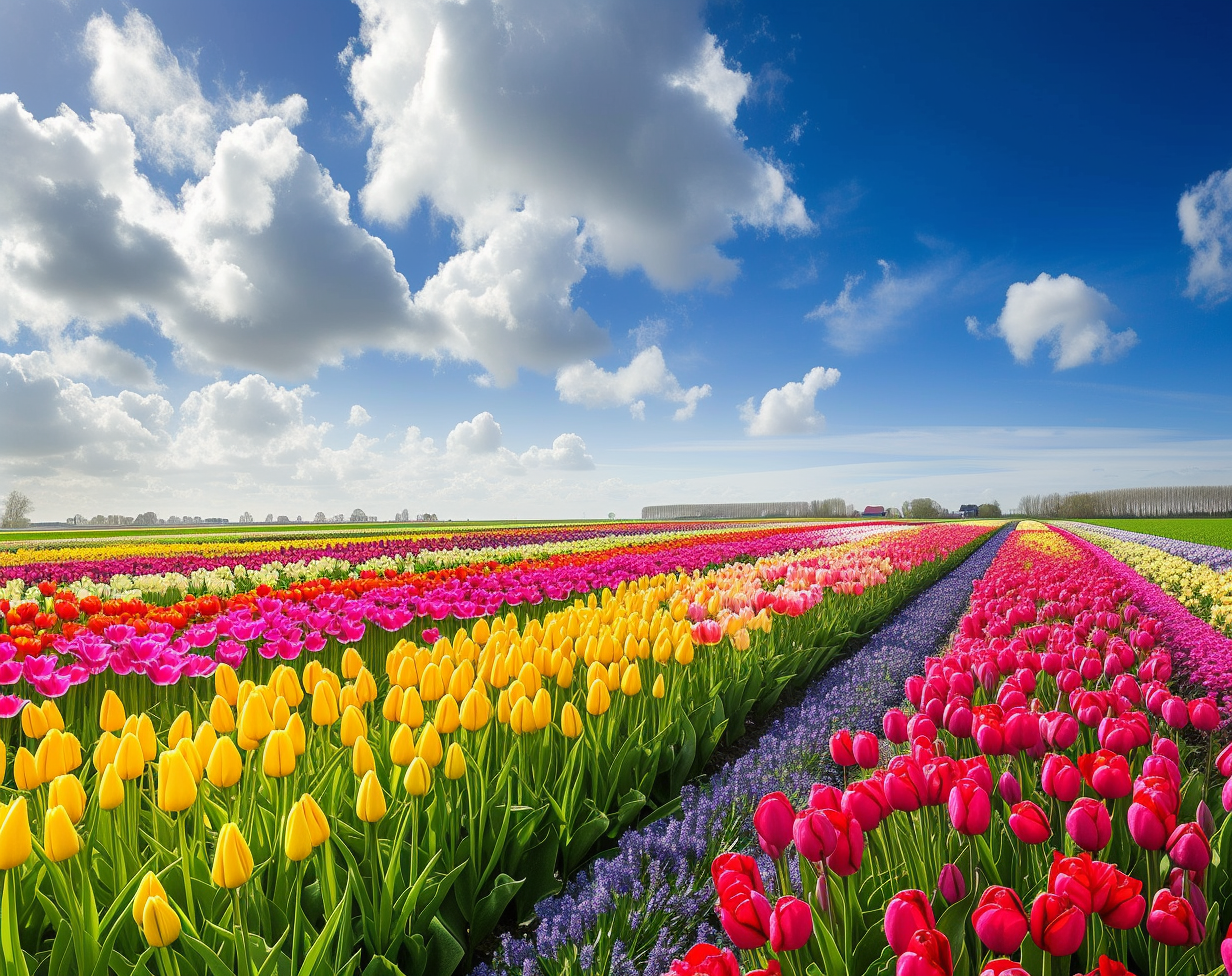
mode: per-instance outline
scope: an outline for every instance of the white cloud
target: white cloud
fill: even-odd
[[[351,407],[347,422],[347,426],[359,427],[368,423],[371,419],[371,415],[363,406],[356,404]]]
[[[771,389],[764,394],[759,405],[754,407],[754,398],[749,398],[741,407],[740,412],[747,435],[757,437],[800,435],[820,432],[824,425],[824,416],[815,411],[815,398],[818,392],[832,387],[840,380],[841,372],[835,368],[814,367],[804,377],[802,382],[790,382],[779,388]]]
[[[1193,252],[1190,262],[1186,295],[1192,298],[1203,297],[1211,303],[1222,302],[1232,295],[1232,169],[1212,173],[1204,182],[1184,193],[1178,203],[1178,219],[1184,242]]]
[[[470,421],[459,422],[450,432],[446,441],[447,453],[472,455],[493,454],[500,451],[503,433],[502,429],[491,413],[486,411],[477,415]]]
[[[576,433],[564,433],[555,438],[551,448],[539,448],[534,445],[521,455],[521,462],[529,468],[539,467],[566,470],[592,470],[595,466],[593,458],[587,451],[585,441]]]
[[[636,354],[627,366],[619,367],[614,373],[605,370],[590,361],[565,367],[557,373],[556,388],[563,402],[579,404],[591,409],[628,406],[635,419],[645,419],[645,396],[652,396],[683,404],[674,414],[674,420],[684,420],[692,417],[700,400],[710,396],[711,390],[709,383],[684,389],[667,367],[660,348],[653,344]]]
[[[880,260],[881,278],[862,295],[856,295],[856,288],[864,278],[863,274],[846,276],[843,289],[833,302],[820,304],[808,314],[808,318],[822,321],[826,327],[828,340],[838,348],[852,352],[864,350],[873,344],[886,332],[901,325],[908,314],[935,292],[942,283],[954,274],[954,263],[949,261],[932,264],[913,274],[897,275],[893,266],[888,261]]]
[[[160,385],[155,376],[153,363],[104,339],[91,335],[78,339],[56,337],[51,341],[47,350],[38,350],[13,357],[15,361],[25,361],[41,375],[61,375],[67,378],[82,379],[102,379],[116,386],[148,392],[160,389]]]
[[[1137,335],[1132,329],[1114,333],[1105,322],[1116,310],[1106,295],[1074,276],[1062,274],[1054,278],[1042,272],[1034,281],[1013,283],[1007,291],[1005,304],[997,320],[990,328],[990,333],[1004,338],[1015,359],[1024,364],[1031,362],[1037,344],[1048,342],[1055,370],[1064,370],[1096,361],[1111,362],[1137,343]],[[968,331],[972,331],[972,317],[967,320]]]

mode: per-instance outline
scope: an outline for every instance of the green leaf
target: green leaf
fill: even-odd
[[[470,923],[470,944],[476,945],[482,942],[494,929],[505,909],[523,885],[523,880],[516,880],[505,874],[500,874],[494,880],[491,891],[477,902]]]
[[[317,938],[313,941],[310,949],[303,959],[298,976],[315,976],[333,940],[345,910],[350,910],[350,883],[349,879],[341,898]]]
[[[434,917],[431,922],[427,941],[428,951],[428,960],[427,971],[437,976],[451,976],[463,960],[465,952],[462,946],[438,918]]]
[[[519,920],[527,918],[532,914],[533,906],[542,898],[555,893],[560,888],[560,883],[556,877],[555,872],[560,840],[557,830],[551,830],[540,844],[528,851],[524,860],[526,867],[523,887],[516,894],[515,909]]]
[[[692,770],[697,748],[697,736],[693,725],[691,721],[686,720],[678,722],[683,737],[677,755],[670,772],[669,788],[671,796],[677,795]]]
[[[233,976],[234,972],[233,968],[224,964],[219,956],[209,946],[182,930],[179,941],[189,948],[209,973],[213,976]]]

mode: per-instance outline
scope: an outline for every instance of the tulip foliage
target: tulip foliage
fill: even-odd
[[[1232,816],[1232,745],[1220,750],[1223,718],[1214,699],[1173,672],[1173,655],[1198,668],[1194,648],[1170,642],[1178,633],[1142,609],[1150,584],[1083,542],[1035,523],[1023,523],[1001,550],[975,591],[947,650],[906,682],[907,708],[887,711],[879,737],[840,730],[830,740],[831,759],[842,771],[844,787],[818,784],[799,810],[784,793],[768,793],[758,805],[751,827],[766,861],[740,852],[720,855],[711,866],[718,920],[733,949],[702,943],[671,965],[672,976],[742,973],[841,976],[1056,976],[1060,974],[1191,976],[1232,969]]]
[[[296,600],[263,595],[230,618],[232,644],[237,623],[276,652],[210,661],[212,674],[154,691],[149,674],[117,676],[107,669],[6,719],[0,823],[0,949],[8,972],[273,974],[391,973],[448,975],[502,922],[525,918],[534,902],[625,827],[671,802],[721,742],[735,739],[788,689],[802,684],[988,532],[984,526],[914,528],[697,570],[633,577],[584,598],[538,602],[440,634],[395,614],[398,628],[331,634],[312,650],[288,633]],[[374,588],[373,612],[397,610],[393,588]],[[336,622],[345,598],[309,604]],[[781,919],[785,931],[803,922],[798,908]]]

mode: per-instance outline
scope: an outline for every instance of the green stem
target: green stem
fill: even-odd
[[[180,813],[176,817],[182,869],[185,889],[186,906],[189,916],[195,920],[194,896],[192,891],[190,866],[184,819],[184,813]]]
[[[292,923],[292,940],[290,950],[291,962],[290,973],[298,973],[297,964],[302,937],[301,920],[301,900],[305,869],[305,860],[298,863],[295,890],[295,896],[294,913]]]
[[[247,922],[241,907],[239,888],[231,888],[233,909],[240,931],[240,942],[237,953],[239,968],[239,973],[243,976],[252,976],[252,967],[249,955],[249,943]]]

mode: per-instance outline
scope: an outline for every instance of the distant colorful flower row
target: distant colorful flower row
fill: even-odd
[[[1166,537],[1084,522],[1060,522],[1068,531],[1094,532],[1122,541],[1136,543],[1151,547],[1198,564],[1204,564],[1217,571],[1232,570],[1232,549],[1211,545],[1195,543]]]
[[[1210,557],[1208,550],[1228,552],[1217,547],[1201,546],[1153,536],[1141,536],[1153,540],[1152,545],[1123,537],[1142,534],[1120,532],[1116,535],[1109,534],[1114,530],[1073,522],[1062,522],[1062,528],[1106,551],[1156,584],[1190,611],[1224,633],[1232,636],[1232,565],[1222,571],[1213,565],[1223,561],[1199,562],[1194,559]],[[1168,544],[1168,550],[1155,545],[1155,541]],[[1190,556],[1180,555],[1189,551]]]

